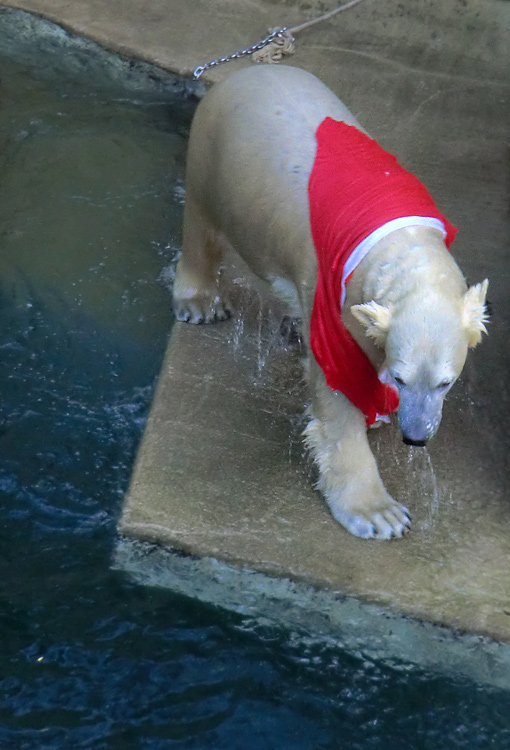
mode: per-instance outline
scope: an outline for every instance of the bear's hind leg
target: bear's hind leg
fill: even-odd
[[[184,212],[183,239],[183,250],[177,265],[173,293],[173,302],[174,312],[177,320],[196,324],[227,319],[230,315],[229,305],[219,297],[218,272],[223,255],[221,239],[216,231],[202,214],[191,197],[187,197]]]

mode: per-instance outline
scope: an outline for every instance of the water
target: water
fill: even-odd
[[[297,634],[267,627],[165,591],[141,587],[110,567],[116,539],[116,525],[172,322],[168,291],[158,278],[179,247],[186,116],[174,102],[154,98],[135,101],[129,94],[116,100],[88,80],[50,80],[4,60],[1,64],[0,165],[0,562],[2,573],[0,616],[0,747],[15,750],[50,750],[63,748],[241,750],[419,749],[488,748],[506,750],[510,745],[509,694],[419,671],[405,665],[389,666]]]
[[[423,504],[428,510],[427,517],[423,522],[420,530],[422,534],[434,528],[439,519],[440,505],[441,499],[436,476],[434,470],[430,454],[426,448],[420,449],[410,447],[408,458],[408,471],[409,481],[414,483],[419,489],[420,494],[423,499]]]

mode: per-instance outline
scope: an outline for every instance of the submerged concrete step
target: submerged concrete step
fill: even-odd
[[[122,536],[115,550],[114,565],[130,575],[138,584],[166,588],[174,592],[238,614],[247,628],[264,630],[268,628],[286,632],[294,645],[301,642],[307,645],[318,643],[399,668],[407,669],[411,666],[460,679],[467,679],[482,685],[508,689],[510,681],[510,645],[481,636],[456,633],[447,628],[399,615],[352,597],[294,582],[288,579],[271,577],[251,570],[226,564],[213,558],[184,555],[161,546]]]

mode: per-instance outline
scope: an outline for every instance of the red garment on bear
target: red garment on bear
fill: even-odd
[[[398,393],[394,388],[381,382],[371,362],[346,329],[341,318],[342,289],[357,264],[366,252],[354,262],[348,260],[363,242],[369,248],[386,234],[402,225],[425,224],[435,226],[443,231],[448,249],[458,232],[438,210],[430,194],[417,178],[398,164],[396,157],[383,150],[378,143],[356,128],[328,117],[319,126],[316,132],[317,150],[308,186],[311,231],[318,262],[318,275],[310,328],[310,346],[330,388],[341,391],[365,416],[369,425],[379,416],[389,414],[398,408]],[[375,232],[374,241],[369,237]],[[344,271],[347,262],[348,274]]]

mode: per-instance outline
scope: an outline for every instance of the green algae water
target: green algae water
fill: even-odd
[[[510,746],[509,693],[420,671],[406,664],[386,665],[330,644],[250,621],[167,591],[134,585],[124,573],[110,569],[118,519],[172,323],[170,296],[161,271],[173,262],[180,242],[183,195],[183,167],[191,104],[177,93],[111,86],[99,67],[90,73],[86,54],[75,73],[67,63],[52,72],[53,62],[42,52],[26,63],[11,53],[0,59],[0,282],[0,747],[9,750],[111,749],[284,750],[491,748],[505,750]]]

